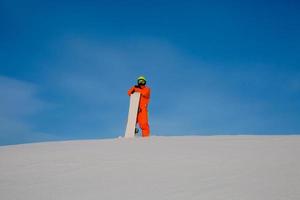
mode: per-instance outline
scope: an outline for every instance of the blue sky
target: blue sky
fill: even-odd
[[[128,107],[127,89],[134,84],[137,76],[145,75],[152,90],[152,97],[150,107],[150,124],[153,135],[268,134],[300,134],[300,128],[300,3],[294,0],[270,1],[151,1],[40,1],[0,0],[0,145],[55,140],[103,138],[113,138],[124,134]]]

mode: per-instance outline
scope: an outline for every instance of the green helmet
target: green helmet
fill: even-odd
[[[145,85],[146,83],[146,78],[143,76],[141,76],[137,78],[137,83],[140,85]]]

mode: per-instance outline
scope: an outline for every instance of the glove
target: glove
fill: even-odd
[[[140,88],[140,89],[142,88],[138,85],[133,86],[136,88]]]
[[[135,92],[134,88],[131,93],[131,94],[135,93]]]

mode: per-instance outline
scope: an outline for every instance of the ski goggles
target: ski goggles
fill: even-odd
[[[141,85],[145,85],[146,83],[146,81],[142,79],[140,79],[139,81],[138,79],[138,84]]]

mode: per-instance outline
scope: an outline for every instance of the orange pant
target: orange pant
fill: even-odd
[[[139,110],[137,118],[137,122],[139,126],[142,130],[142,137],[149,137],[150,135],[150,129],[148,121],[148,113],[147,108],[139,108]]]

